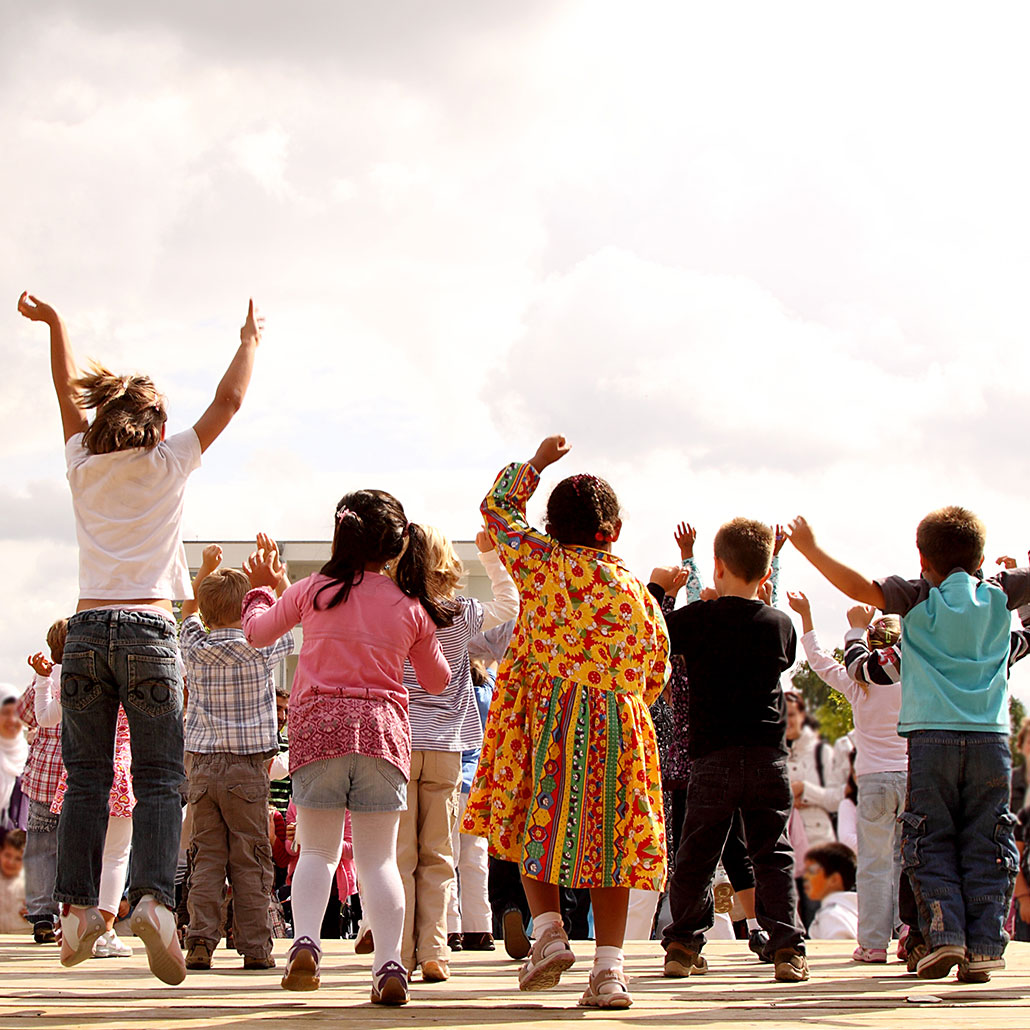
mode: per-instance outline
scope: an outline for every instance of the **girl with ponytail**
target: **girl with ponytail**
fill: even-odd
[[[375,1004],[404,1004],[408,999],[406,968],[400,963],[405,896],[397,863],[398,826],[406,801],[411,755],[411,735],[404,672],[406,659],[427,694],[441,694],[452,677],[436,635],[436,628],[450,624],[454,611],[433,591],[424,534],[409,524],[399,500],[381,490],[361,490],[345,495],[336,507],[331,558],[319,572],[291,586],[276,600],[272,590],[283,573],[277,552],[264,538],[244,567],[253,588],[243,601],[243,627],[250,643],[258,648],[300,623],[304,636],[290,695],[290,767],[300,855],[292,883],[294,936],[281,986],[289,990],[314,990],[320,985],[320,930],[333,876],[342,853],[346,811],[352,819],[354,859],[362,888],[363,908],[375,942],[371,998]],[[394,579],[383,574],[390,563]]]
[[[68,626],[61,677],[62,747],[69,779],[58,831],[59,853],[54,899],[62,905],[61,963],[68,967],[89,958],[106,925],[98,906],[118,708],[124,708],[134,746],[133,780],[138,802],[132,814],[132,841],[128,901],[134,906],[131,927],[145,944],[152,973],[169,984],[183,981],[186,970],[176,933],[174,879],[181,825],[180,786],[183,780],[182,682],[172,601],[193,597],[181,530],[186,481],[240,407],[248,386],[262,327],[251,301],[236,354],[216,389],[213,401],[192,427],[165,439],[166,402],[146,375],[116,375],[95,362],[85,375],[77,365],[63,320],[51,306],[24,292],[17,303],[21,316],[49,327],[51,372],[60,410],[79,549],[79,602]]]

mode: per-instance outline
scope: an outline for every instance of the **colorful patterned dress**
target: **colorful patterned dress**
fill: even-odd
[[[531,464],[513,463],[503,470],[481,507],[499,554],[519,588],[522,606],[509,650],[500,667],[485,732],[482,754],[462,825],[463,832],[487,837],[493,856],[519,863],[523,873],[538,880],[574,887],[632,887],[661,890],[666,874],[666,851],[658,748],[648,707],[661,692],[667,676],[669,643],[663,620],[646,589],[615,556],[591,548],[561,544],[526,524],[525,507],[540,479]]]

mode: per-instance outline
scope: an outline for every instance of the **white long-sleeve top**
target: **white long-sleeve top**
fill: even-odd
[[[877,772],[905,771],[907,767],[907,743],[898,734],[897,730],[901,699],[901,682],[890,685],[868,685],[868,693],[848,675],[844,666],[820,647],[816,635],[813,631],[802,635],[802,644],[809,666],[829,686],[843,695],[851,704],[855,728],[854,740],[856,748],[855,769],[856,776]],[[854,634],[862,635],[862,629],[851,629],[846,636],[847,641]]]

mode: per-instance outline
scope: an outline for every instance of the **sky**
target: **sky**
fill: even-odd
[[[1030,12],[1024,4],[883,4],[450,0],[446,3],[96,0],[27,5],[0,0],[8,31],[0,35],[0,188],[5,199],[0,249],[4,376],[0,382],[0,554],[6,574],[0,679],[21,684],[50,622],[75,608],[76,553],[57,406],[49,379],[46,330],[17,316],[16,297],[27,288],[63,313],[78,357],[152,375],[168,398],[170,432],[193,424],[234,352],[250,296],[267,322],[245,406],[190,480],[184,528],[186,539],[328,538],[337,497],[358,486],[381,486],[400,497],[410,516],[464,540],[475,535],[481,498],[506,461],[531,457],[542,435],[564,432],[573,450],[547,474],[529,513],[539,523],[548,487],[583,470],[608,477],[619,494],[626,524],[617,548],[640,576],[678,557],[671,533],[681,518],[697,525],[701,570],[711,576],[711,540],[720,523],[739,514],[782,523],[803,512],[826,548],[871,575],[918,574],[914,528],[926,511],[951,502],[974,508],[988,524],[987,561],[1030,548],[1024,513],[1027,276],[1030,271],[1030,147],[1025,136]],[[847,604],[788,544],[781,585],[809,593],[823,643],[840,643]],[[1014,689],[1030,700],[1030,670],[1015,670]]]

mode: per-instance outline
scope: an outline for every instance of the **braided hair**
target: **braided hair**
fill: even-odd
[[[599,548],[614,538],[619,520],[620,507],[613,488],[604,479],[588,474],[578,474],[561,481],[552,491],[547,503],[546,526],[547,533],[563,544]]]

